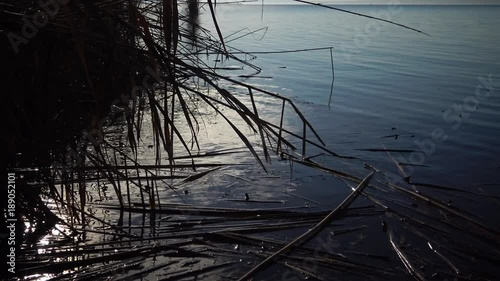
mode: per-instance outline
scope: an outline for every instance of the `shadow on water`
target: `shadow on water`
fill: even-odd
[[[186,7],[187,16],[188,20],[187,21],[189,33],[189,37],[195,44],[196,42],[197,35],[199,24],[199,5],[198,0],[187,0],[187,9]]]

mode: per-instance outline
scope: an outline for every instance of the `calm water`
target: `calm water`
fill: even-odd
[[[298,5],[267,5],[263,11],[256,5],[217,5],[217,16],[231,51],[241,49],[250,52],[263,52],[325,47],[334,47],[333,53],[335,73],[334,91],[329,105],[332,70],[329,50],[280,54],[258,54],[256,58],[242,56],[263,69],[256,77],[245,79],[237,76],[255,73],[250,67],[224,73],[249,83],[291,97],[315,127],[331,150],[344,155],[357,156],[360,160],[349,161],[331,157],[317,157],[318,161],[360,177],[367,175],[362,163],[369,163],[385,171],[398,174],[396,165],[385,152],[370,152],[365,149],[391,149],[418,150],[422,153],[391,153],[396,162],[419,165],[406,167],[405,172],[416,182],[444,185],[482,194],[473,198],[426,189],[424,193],[480,216],[474,218],[498,229],[500,225],[498,220],[499,200],[488,195],[500,196],[500,35],[500,6],[403,6],[391,11],[385,6],[340,6],[345,9],[367,14],[389,13],[391,20],[425,31],[429,36],[395,26],[318,7]],[[174,194],[169,188],[161,189],[158,197],[171,199],[169,203],[177,203],[180,195],[187,204],[248,208],[294,206],[310,208],[314,211],[331,209],[342,201],[349,190],[343,181],[320,171],[299,167],[290,170],[287,161],[274,160],[268,175],[255,165],[225,167],[196,181],[178,185],[181,195]],[[376,214],[343,222],[335,227],[363,224],[364,232],[333,238],[339,252],[360,249],[369,253],[388,255],[385,231],[381,230],[380,218],[389,219],[389,215]],[[208,152],[242,145],[237,136],[230,136],[231,130],[219,116],[201,106],[197,109],[207,126],[198,137]],[[155,164],[154,150],[145,144],[153,144],[153,134],[146,131],[153,126],[146,119],[143,124],[145,133],[138,153],[141,164]],[[259,97],[259,114],[279,123],[280,102]],[[256,164],[252,156],[248,153],[217,156],[217,163]],[[411,251],[426,258],[427,239],[412,239],[411,231],[403,232],[416,247]],[[474,270],[497,273],[496,264],[477,265],[483,261],[459,258]],[[251,204],[233,201],[243,199],[247,193],[254,199],[283,200],[286,204]],[[289,113],[285,124],[288,129],[300,131],[302,125]],[[109,129],[118,135],[110,134],[110,143],[121,144],[122,130],[118,127]],[[145,214],[135,213],[129,217],[129,224],[138,225],[145,222]],[[285,241],[304,231],[291,229],[276,236]],[[455,223],[442,212],[444,219],[430,220],[431,225],[442,222],[444,226]],[[213,30],[207,10],[200,20],[203,26]],[[431,209],[422,204],[414,214],[417,219]],[[402,272],[393,280],[415,280]],[[490,254],[479,244],[473,246],[477,252]],[[156,265],[156,257],[144,263],[150,268]],[[241,66],[233,61],[224,61],[222,66]],[[233,40],[244,34],[264,27],[259,32]],[[103,190],[105,201],[116,203],[116,198],[108,197]],[[116,212],[109,213],[103,211],[104,217],[119,216]],[[393,259],[395,268],[403,268],[398,259]],[[399,200],[388,195],[387,203]],[[215,64],[216,56],[209,56],[209,61]],[[139,194],[135,193],[132,200],[140,201]],[[232,120],[239,116],[226,112]],[[310,148],[308,156],[317,152]],[[359,200],[361,206],[369,202]],[[261,140],[256,137],[252,141],[257,143]],[[433,266],[426,272],[432,274]],[[431,256],[428,264],[434,264]]]
[[[369,152],[358,150],[366,148],[382,148],[382,144],[391,149],[429,150],[427,154],[413,155],[407,153],[393,154],[397,161],[423,165],[406,170],[415,182],[432,182],[499,195],[500,173],[500,78],[500,6],[402,6],[389,10],[387,6],[339,6],[345,9],[367,14],[388,14],[393,21],[427,32],[428,36],[399,27],[318,7],[301,5],[266,5],[262,13],[261,6],[241,5],[219,5],[216,12],[225,37],[244,28],[249,29],[227,37],[228,45],[251,52],[274,51],[333,46],[335,74],[334,90],[330,109],[328,105],[332,74],[329,50],[282,54],[258,54],[251,62],[264,69],[259,75],[267,78],[250,78],[245,81],[293,98],[318,129],[330,148],[341,153],[357,156],[397,173],[396,167],[384,152]],[[253,73],[250,68],[229,72],[233,76]],[[206,12],[201,19],[202,25],[210,28],[211,20]],[[268,29],[231,41],[242,34],[264,27]],[[432,140],[433,132],[446,135],[444,142]],[[236,65],[229,60],[224,66]],[[480,88],[479,97],[475,95],[476,88]],[[488,204],[484,212],[493,208]],[[395,134],[399,137],[386,137]]]

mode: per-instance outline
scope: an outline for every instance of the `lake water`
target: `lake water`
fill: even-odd
[[[402,6],[389,8],[383,5],[338,7],[359,13],[380,15],[429,34],[418,33],[404,28],[319,7],[299,5],[226,5],[218,4],[217,17],[230,52],[243,50],[256,55],[238,55],[263,69],[259,73],[247,66],[212,55],[206,61],[221,67],[244,67],[240,70],[220,70],[223,74],[291,98],[321,135],[329,149],[337,153],[358,158],[354,160],[323,156],[313,158],[318,162],[361,178],[368,174],[364,162],[398,177],[411,176],[412,182],[433,184],[433,187],[418,185],[420,194],[380,187],[385,173],[378,173],[367,192],[341,213],[312,243],[338,252],[340,257],[384,269],[383,274],[365,277],[374,280],[415,280],[408,272],[391,245],[400,245],[418,271],[439,280],[498,280],[498,270],[500,179],[500,32],[500,6]],[[347,182],[318,170],[300,166],[275,157],[265,173],[224,120],[198,99],[192,99],[202,122],[199,138],[203,152],[224,151],[236,147],[238,153],[217,155],[212,159],[205,154],[197,155],[196,164],[245,164],[224,166],[194,181],[172,181],[178,189],[175,193],[161,181],[158,196],[174,210],[177,203],[232,208],[288,208],[304,212],[331,211],[351,192]],[[174,235],[193,230],[204,233],[213,229],[226,229],[224,222],[246,225],[247,221],[221,220],[221,225],[204,227],[204,218],[200,220],[200,228],[182,225],[176,219],[186,220],[181,207],[179,217],[150,215],[137,210],[126,215],[116,210],[99,210],[98,216],[108,220],[124,217],[138,235]],[[138,163],[156,165],[151,120],[144,118],[144,133],[138,148]],[[278,123],[281,102],[256,94],[260,116]],[[263,231],[255,236],[287,242],[311,228],[309,224],[298,229],[286,227],[274,232]],[[117,206],[117,198],[98,182],[90,188],[97,207],[102,201]],[[121,148],[123,139],[123,123],[106,129],[109,143]],[[281,272],[272,267],[254,280],[285,280]],[[302,125],[287,107],[286,129],[300,132]],[[248,136],[252,132],[238,120],[238,115],[221,109]],[[200,19],[201,26],[214,30],[209,13],[205,10]],[[252,253],[229,240],[226,246],[236,254]],[[232,85],[224,85],[244,101],[246,90]],[[157,265],[155,252],[142,262],[147,269]],[[340,266],[337,275],[351,281],[349,269]],[[135,204],[144,200],[136,189],[129,197]],[[305,52],[274,53],[278,51],[318,48],[324,49]],[[237,255],[242,273],[252,266]],[[333,93],[330,97],[333,74],[329,47],[333,47],[334,75]],[[92,235],[88,236],[97,241],[108,241],[110,236]],[[276,217],[261,223],[272,225],[285,218]],[[170,170],[157,168],[158,175],[172,175]],[[315,155],[318,151],[309,146],[307,156]],[[190,164],[184,157],[179,157],[177,164]],[[325,281],[333,277],[318,269]],[[176,172],[184,176],[187,169],[179,168]],[[384,148],[401,151],[386,154]],[[156,279],[161,267],[149,277]],[[255,136],[250,140],[258,145],[260,140]],[[182,123],[176,123],[179,128],[189,131]],[[176,149],[182,150],[182,145],[176,140]],[[258,214],[251,222],[261,222]],[[457,189],[444,191],[437,186]],[[335,270],[335,262],[327,265]],[[251,35],[241,36],[256,29]]]
[[[336,6],[344,9],[370,15],[379,15],[429,34],[429,36],[393,25],[324,8],[306,5],[266,5],[263,10],[260,5],[217,5],[217,17],[228,46],[250,52],[264,52],[325,47],[333,47],[335,82],[330,107],[328,107],[332,77],[330,53],[328,49],[306,52],[275,54],[255,54],[256,58],[240,55],[261,68],[260,78],[247,78],[241,80],[293,98],[325,140],[329,148],[339,153],[359,157],[397,174],[397,168],[385,152],[369,152],[359,149],[397,149],[420,150],[425,153],[392,153],[393,157],[400,163],[417,164],[403,167],[415,182],[432,183],[498,195],[500,176],[500,97],[498,89],[500,85],[500,6],[394,6],[378,5]],[[253,74],[253,69],[246,67],[240,71],[231,71],[226,74],[233,76]],[[212,29],[208,9],[201,18],[201,25]],[[482,210],[487,218],[494,205],[487,204]],[[254,33],[232,41],[243,34],[265,28]],[[221,62],[223,66],[234,66],[234,61]]]

